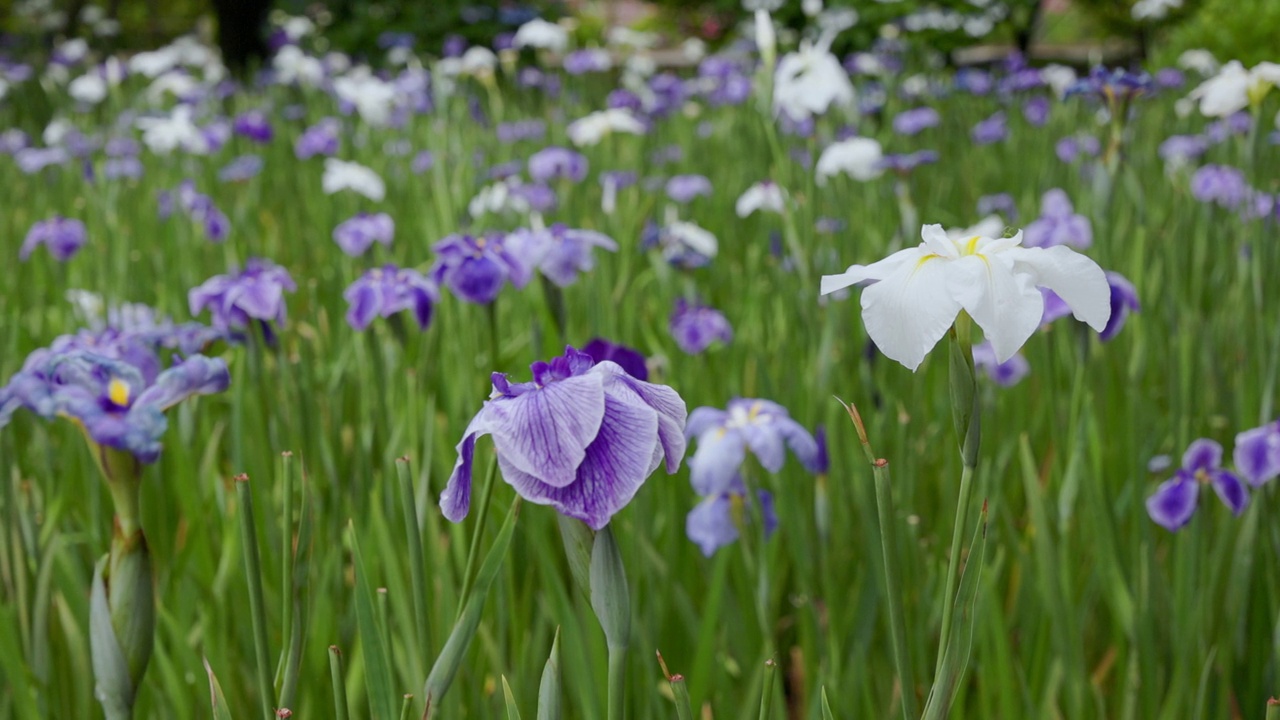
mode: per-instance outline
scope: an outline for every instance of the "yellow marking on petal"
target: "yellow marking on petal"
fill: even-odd
[[[938,258],[942,256],[932,253],[930,253],[920,258],[917,263],[913,271],[917,271],[925,264],[929,261]]]
[[[977,244],[980,240],[980,236],[975,235],[968,240],[963,254],[968,255],[975,254]]]
[[[109,382],[108,389],[108,396],[112,403],[118,406],[125,407],[128,405],[130,397],[130,389],[128,384],[122,380],[118,379],[113,379]]]

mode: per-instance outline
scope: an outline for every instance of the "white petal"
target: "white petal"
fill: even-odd
[[[922,246],[932,253],[948,258],[956,258],[959,254],[949,233],[945,231],[940,224],[922,225],[921,236],[923,241]]]
[[[925,256],[913,263],[903,263],[889,276],[864,290],[862,294],[863,321],[872,340],[885,355],[914,371],[951,326],[962,305],[949,294],[947,280],[949,261]]]
[[[997,362],[1002,363],[1012,358],[1039,326],[1043,315],[1043,297],[1030,274],[1015,274],[1013,260],[1002,255],[984,256],[972,255],[953,262],[948,269],[949,290],[983,331],[994,350]]]
[[[1015,272],[1028,272],[1033,274],[1035,284],[1053,291],[1059,295],[1072,310],[1075,317],[1100,333],[1105,327],[1111,315],[1110,289],[1103,271],[1093,260],[1064,246],[1057,246],[1052,248],[1013,248],[1002,253],[1015,261]]]
[[[897,252],[870,265],[852,265],[843,274],[823,276],[821,280],[820,294],[825,295],[866,280],[882,280],[892,275],[903,265],[915,265],[926,255],[918,248],[909,248]]]

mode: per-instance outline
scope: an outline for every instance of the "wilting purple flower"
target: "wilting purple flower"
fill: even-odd
[[[645,357],[638,350],[597,337],[589,341],[582,349],[597,364],[607,361],[615,363],[627,373],[638,380],[647,381],[649,374]]]
[[[1003,387],[1011,387],[1019,383],[1030,371],[1030,365],[1022,354],[1018,353],[1003,363],[998,362],[993,345],[988,340],[975,345],[972,349],[975,366],[983,370],[994,382]]]
[[[1191,444],[1184,454],[1181,468],[1176,471],[1173,477],[1161,484],[1157,490],[1146,502],[1148,512],[1153,521],[1171,531],[1175,531],[1184,526],[1190,520],[1196,509],[1200,484],[1210,483],[1223,503],[1238,517],[1248,503],[1248,494],[1245,486],[1235,474],[1222,468],[1223,447],[1218,443],[1208,439],[1198,439]]]
[[[446,519],[460,522],[469,511],[475,441],[482,435],[492,435],[502,477],[526,501],[551,506],[599,531],[630,501],[650,474],[665,460],[666,472],[675,473],[684,455],[686,442],[682,432],[687,415],[685,403],[673,389],[635,379],[613,362],[594,363],[590,356],[569,347],[561,357],[531,365],[532,382],[512,383],[504,373],[492,374],[493,393],[470,423],[457,447],[458,460],[439,502]]]
[[[939,154],[935,151],[926,149],[910,153],[896,153],[883,156],[878,163],[879,168],[893,171],[899,174],[906,174],[917,167],[938,162]]]
[[[1271,422],[1262,426],[1241,432],[1236,436],[1233,454],[1233,461],[1238,473],[1253,486],[1257,487],[1280,475],[1280,422]]]
[[[211,311],[213,327],[223,330],[240,331],[247,329],[254,320],[259,322],[269,343],[273,337],[270,323],[283,324],[287,318],[283,293],[296,291],[296,285],[287,270],[264,259],[250,258],[243,269],[212,277],[189,292],[188,298],[191,315],[198,315],[206,308]]]
[[[372,214],[361,212],[336,226],[333,232],[333,239],[346,254],[353,257],[363,255],[374,242],[378,242],[389,248],[394,236],[395,223],[391,216],[385,213]]]
[[[389,317],[406,310],[411,311],[420,329],[425,330],[430,322],[434,305],[438,302],[439,295],[436,283],[415,270],[390,264],[369,270],[344,291],[344,298],[350,303],[346,317],[348,324],[357,331],[362,331],[377,317]]]
[[[925,129],[935,127],[940,123],[941,119],[939,113],[931,107],[920,107],[897,113],[892,122],[893,130],[900,135],[912,136],[917,134]]]
[[[710,307],[699,304],[692,304],[680,297],[669,322],[669,331],[679,347],[685,352],[693,355],[700,354],[717,341],[727,344],[732,341],[733,331],[726,317],[720,312]]]
[[[981,196],[977,203],[977,215],[982,216],[998,213],[1002,215],[1011,223],[1017,222],[1018,214],[1016,204],[1011,195],[1006,192]]]
[[[84,224],[79,220],[56,215],[50,219],[37,222],[30,228],[19,250],[19,259],[25,262],[37,246],[43,245],[58,262],[67,262],[87,241],[87,232]]]
[[[675,202],[686,203],[700,196],[710,196],[712,192],[712,187],[709,179],[704,176],[696,174],[675,175],[666,182],[665,191],[668,197]]]
[[[447,286],[462,301],[479,304],[488,304],[496,299],[504,283],[509,280],[517,289],[522,288],[531,280],[533,271],[532,263],[510,251],[505,244],[505,237],[498,232],[479,236],[456,234],[448,236],[433,246],[437,259],[430,273],[433,280],[438,284]]]
[[[269,143],[274,136],[273,129],[269,120],[263,112],[256,110],[251,110],[236,117],[233,122],[232,127],[234,133],[258,143]]]
[[[804,427],[790,417],[788,411],[779,404],[763,399],[734,398],[724,410],[703,406],[690,413],[684,436],[689,439],[697,438],[698,449],[689,461],[690,479],[695,491],[702,496],[714,496],[731,491],[749,449],[765,470],[771,473],[778,473],[784,464],[786,448],[790,448],[802,465],[811,472],[816,472],[819,450],[816,440]]]
[[[1064,245],[1079,249],[1089,248],[1092,243],[1092,231],[1089,219],[1083,215],[1075,213],[1071,202],[1065,191],[1055,188],[1046,192],[1042,198],[1040,217],[1025,227],[1023,245],[1029,247],[1049,247]]]
[[[307,159],[317,155],[326,156],[332,156],[339,151],[341,124],[336,118],[326,118],[305,129],[296,141],[294,148],[295,154],[298,159]]]
[[[563,66],[565,72],[571,75],[580,75],[593,72],[603,72],[612,68],[612,59],[607,51],[595,48],[573,51],[564,57]]]
[[[587,159],[582,154],[564,147],[552,146],[539,151],[529,158],[528,167],[530,177],[537,182],[545,182],[557,178],[566,178],[574,182],[579,182],[585,178],[588,168]]]
[[[1043,126],[1047,121],[1050,113],[1051,105],[1049,100],[1044,97],[1038,96],[1029,99],[1025,101],[1022,107],[1022,113],[1027,122],[1033,126],[1038,127]]]
[[[1008,135],[1005,112],[998,111],[976,124],[973,128],[971,134],[973,142],[980,145],[992,144],[1004,140]]]
[[[61,415],[76,421],[92,443],[130,452],[142,463],[153,463],[162,449],[160,441],[167,426],[164,410],[189,397],[220,392],[229,386],[229,376],[224,360],[194,354],[148,380],[140,369],[127,361],[80,350],[61,352],[42,350],[30,355],[22,369],[0,391],[0,428],[7,424],[14,411],[23,406],[46,419]]]
[[[594,267],[593,251],[596,246],[616,253],[618,247],[616,242],[604,234],[594,231],[569,228],[563,224],[558,223],[544,229],[532,230],[523,228],[515,230],[505,238],[505,245],[511,252],[539,270],[550,281],[558,287],[567,287],[575,282],[579,273],[589,271]]]
[[[1213,203],[1225,208],[1235,208],[1241,205],[1249,195],[1249,188],[1243,173],[1234,167],[1210,164],[1197,169],[1191,178],[1191,192],[1196,199],[1205,203]]]
[[[218,171],[219,180],[226,182],[241,182],[249,180],[259,174],[263,168],[264,162],[261,156],[252,154],[247,154],[235,158],[225,166]]]
[[[1123,327],[1130,312],[1136,312],[1140,310],[1140,304],[1136,289],[1125,277],[1116,272],[1108,271],[1105,274],[1110,290],[1110,298],[1111,314],[1105,327],[1099,334],[1100,339],[1105,342],[1115,337]]]
[[[753,519],[752,513],[743,506],[748,504],[746,488],[740,477],[735,475],[734,481],[725,492],[706,497],[688,513],[686,520],[686,534],[699,548],[706,557],[711,557],[719,548],[734,543],[739,537],[738,522],[745,523]],[[776,531],[778,520],[773,497],[770,492],[761,489],[756,492],[760,503],[759,511],[766,539]]]

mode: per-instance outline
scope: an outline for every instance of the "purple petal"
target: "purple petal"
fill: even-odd
[[[711,557],[717,549],[735,542],[739,536],[739,530],[732,520],[730,495],[722,494],[703,500],[688,513],[686,520],[686,533],[690,540],[695,543],[706,557]]]
[[[636,379],[615,363],[606,361],[596,365],[591,372],[606,375],[606,393],[617,397],[620,390],[626,389],[621,398],[631,402],[641,403],[657,412],[658,421],[658,439],[666,461],[665,466],[669,474],[677,471],[686,451],[687,441],[684,432],[687,416],[686,404],[676,391],[667,386],[649,383]]]
[[[1223,447],[1215,441],[1204,438],[1193,441],[1183,455],[1182,468],[1187,471],[1193,473],[1219,468],[1223,455]]]
[[[688,462],[691,483],[695,491],[700,495],[709,496],[726,492],[732,481],[737,475],[744,460],[746,451],[745,440],[739,432],[712,427],[698,436],[698,449]]]
[[[491,405],[487,402],[480,412],[472,419],[464,433],[463,439],[456,446],[458,457],[445,489],[440,495],[439,502],[444,517],[453,522],[461,522],[469,512],[475,443],[478,437],[490,433],[487,412]]]
[[[1280,430],[1274,422],[1266,425],[1241,432],[1236,436],[1233,454],[1233,462],[1236,469],[1250,484],[1256,487],[1280,475]]]
[[[710,428],[723,426],[729,417],[726,411],[710,407],[699,407],[690,413],[685,428],[685,434],[686,438],[698,437],[705,433]]]
[[[488,403],[491,428],[500,459],[541,482],[556,488],[563,488],[573,483],[584,460],[587,448],[597,436],[606,412],[602,375],[586,374],[550,383],[535,391]]]
[[[1176,531],[1187,523],[1195,511],[1198,494],[1198,485],[1193,479],[1186,475],[1179,473],[1159,486],[1156,492],[1146,502],[1148,512],[1153,521],[1171,531]]]
[[[1210,482],[1224,504],[1238,517],[1242,513],[1248,502],[1248,493],[1244,485],[1236,475],[1228,471],[1222,470],[1215,470],[1210,473]]]

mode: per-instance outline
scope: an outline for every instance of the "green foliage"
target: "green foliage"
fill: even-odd
[[[1280,29],[1280,4],[1269,0],[1203,0],[1203,9],[1189,21],[1171,30],[1159,47],[1156,58],[1163,63],[1172,63],[1180,53],[1188,49],[1201,48],[1208,49],[1221,61],[1238,59],[1248,66],[1264,61],[1276,61],[1280,52],[1277,46],[1277,33]]]

